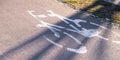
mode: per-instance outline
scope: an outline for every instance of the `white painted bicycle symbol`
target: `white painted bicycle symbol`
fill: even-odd
[[[55,13],[51,10],[49,10],[45,11],[49,13],[45,15],[46,14],[36,15],[33,13],[36,11],[32,10],[31,10],[27,11],[27,12],[38,21],[41,23],[36,25],[38,26],[36,27],[45,27],[49,29],[53,34],[55,37],[60,38],[61,34],[60,36],[60,32],[63,32],[61,33],[69,37],[75,41],[76,43],[80,45],[79,49],[70,48],[66,48],[67,50],[73,52],[83,54],[88,52],[86,51],[88,51],[86,46],[84,46],[84,45],[80,40],[76,38],[72,35],[67,32],[66,31],[68,31],[76,33],[83,36],[87,38],[97,37],[102,39],[105,40],[109,40],[109,39],[104,37],[100,35],[101,31],[99,31],[96,29],[87,29],[83,27],[82,26],[80,23],[87,23],[87,21],[79,19],[71,19],[67,18]],[[49,17],[55,17],[59,18],[59,19],[70,27],[72,28],[69,28],[62,26],[49,23],[46,22],[40,19],[48,18]],[[48,41],[53,44],[61,48],[64,48],[64,46],[55,42],[46,36],[44,35],[43,37]],[[97,26],[107,30],[110,30],[105,27],[100,25],[93,22],[88,22],[92,25]],[[113,31],[110,32],[114,33],[116,36],[120,37],[120,35]],[[120,43],[120,41],[111,41],[115,43]],[[75,23],[73,24],[77,25],[75,26],[69,22]],[[81,28],[81,30],[77,28],[77,27]],[[61,31],[64,30],[65,30],[65,31]]]

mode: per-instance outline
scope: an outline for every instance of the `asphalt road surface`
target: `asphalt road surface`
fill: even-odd
[[[92,15],[82,11],[78,11],[74,10],[69,7],[68,6],[56,1],[57,0],[1,0],[0,3],[0,51],[0,60],[120,60],[119,58],[120,54],[120,28],[115,24],[107,22],[110,20],[106,19],[95,17]]]

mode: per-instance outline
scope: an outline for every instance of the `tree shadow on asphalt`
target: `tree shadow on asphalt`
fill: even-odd
[[[46,35],[47,36],[48,36],[54,40],[54,42],[59,43],[62,41],[65,41],[65,39],[64,38],[68,36],[65,35],[61,33],[65,31],[66,32],[67,32],[73,36],[77,37],[75,38],[79,38],[79,40],[84,44],[82,45],[86,45],[91,38],[88,38],[81,35],[75,34],[69,31],[63,30],[60,32],[59,32],[61,36],[60,38],[55,38],[53,37],[53,33],[48,29],[42,33],[40,31],[40,35],[39,33],[38,35],[33,37],[34,38],[29,39],[23,43],[18,46],[15,47],[6,52],[2,55],[0,57],[1,60],[7,57],[12,54],[13,54],[18,50],[23,48],[24,47],[28,47],[26,46],[36,41],[37,40],[41,40],[38,42],[42,42],[42,40],[46,40],[44,38],[42,39],[39,38],[42,37]],[[97,24],[102,25],[106,23],[108,23],[108,21],[100,18],[91,17],[91,15],[85,12],[82,11],[78,12],[74,14],[67,18],[75,20],[73,19],[80,19],[85,20],[88,22],[86,23],[79,23],[81,26],[87,29],[98,29],[101,27],[95,26],[90,24],[90,22],[93,22]],[[73,60],[71,59],[77,55],[76,53],[65,50],[67,48],[64,48],[59,51],[61,52],[58,52],[53,60]],[[103,60],[102,58],[103,52],[106,48],[104,47],[108,47],[106,45],[106,41],[102,39],[98,39],[101,41],[99,43],[98,41],[98,46],[94,48],[96,48],[95,53],[93,53],[95,57],[94,57],[95,59],[93,60],[99,59],[99,60]],[[51,43],[49,43],[45,48],[41,50],[36,53],[35,53],[28,59],[31,60],[39,60],[39,59],[41,60],[43,56],[45,56],[51,48],[55,47],[55,45]],[[71,46],[73,45],[69,42],[71,41],[67,41],[68,42],[64,42],[67,46],[65,47],[67,47],[75,48],[75,49],[80,47],[81,46],[77,44],[76,46],[76,44],[72,47]],[[66,22],[61,21],[61,22],[56,23],[55,25],[66,26],[64,27],[70,28],[72,28],[64,23]],[[96,4],[95,2],[94,4],[93,4],[90,6],[85,8],[85,11],[87,8],[87,10],[97,5]],[[104,33],[103,35],[104,37],[108,35],[109,33],[109,32],[105,30],[103,33]],[[80,30],[82,29],[80,28],[76,25],[73,23],[69,21],[67,22],[69,22]],[[111,24],[107,26],[108,29],[110,25],[111,27]],[[104,8],[100,8],[98,11],[102,9]],[[81,53],[80,55],[82,55]],[[90,59],[92,60],[94,59]]]
[[[108,41],[104,40],[100,40],[99,43],[98,41],[96,47],[94,47],[94,51],[96,51],[92,54],[94,55],[92,59],[90,60],[106,60],[108,57],[107,58],[108,54],[107,54],[110,46],[109,45]],[[110,35],[110,31],[106,30],[104,30],[102,35],[105,37],[110,37],[107,35]],[[106,27],[110,29],[108,30],[112,29],[112,24],[111,23],[106,26]]]
[[[118,22],[118,24],[120,20],[119,16],[120,12],[120,6],[114,4],[110,3],[107,2],[103,0],[96,0],[96,2],[95,2],[91,5],[82,9],[82,10],[87,11],[91,9],[95,9],[96,10],[91,10],[91,13],[95,15],[103,18],[107,18],[110,19],[110,22]],[[94,8],[99,6],[100,6],[102,6],[100,8],[96,9]],[[112,0],[113,3],[116,1],[114,0]],[[117,16],[117,17],[116,18],[116,16]]]

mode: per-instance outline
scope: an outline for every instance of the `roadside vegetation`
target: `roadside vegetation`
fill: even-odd
[[[120,25],[120,6],[118,6],[114,4],[101,0],[62,0],[63,3],[67,3],[68,4],[74,8],[80,9],[81,10],[86,11],[95,15],[101,18],[106,18],[110,19],[111,22],[119,23]]]

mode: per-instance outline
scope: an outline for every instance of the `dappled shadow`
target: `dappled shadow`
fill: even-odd
[[[30,60],[42,60],[43,57],[43,60],[44,60],[43,55],[44,57],[49,54],[46,54],[48,53],[52,53],[49,55],[53,55],[51,56],[49,56],[48,60],[50,60],[51,57],[55,57],[51,60],[72,60],[73,57],[77,54],[78,54],[78,53],[70,51],[67,51],[67,48],[79,49],[82,46],[86,46],[88,42],[88,40],[91,40],[89,39],[93,38],[97,36],[91,37],[86,37],[88,36],[84,35],[86,33],[86,34],[90,34],[89,33],[83,32],[85,33],[82,32],[79,33],[80,30],[81,31],[84,31],[84,27],[86,31],[90,30],[91,29],[96,29],[96,30],[102,27],[99,27],[102,26],[103,24],[109,22],[103,19],[91,17],[91,16],[92,15],[82,11],[79,12],[78,12],[68,17],[68,19],[74,20],[72,21],[66,19],[62,19],[65,21],[60,21],[60,22],[53,24],[56,25],[60,26],[65,27],[65,29],[59,28],[57,27],[58,30],[55,30],[59,33],[60,37],[56,37],[54,34],[54,32],[52,32],[49,28],[45,30],[45,31],[41,33],[41,32],[36,36],[32,37],[34,38],[29,39],[23,43],[18,46],[15,47],[10,49],[10,50],[6,52],[2,55],[0,57],[1,60],[6,58],[7,57],[8,57],[13,54],[16,53],[17,50],[22,49],[28,45],[35,42],[37,40],[41,40],[38,42],[43,42],[43,40],[45,44],[46,44],[48,45],[43,48],[45,49],[40,50],[38,49],[37,53],[32,52],[34,53],[29,57],[27,58]],[[97,50],[95,50],[96,54],[96,58],[95,59],[103,58],[101,56],[103,51],[105,50],[106,44],[104,41],[104,39],[100,38],[99,37],[100,41],[101,42],[98,42]],[[55,54],[51,52],[48,52],[52,50],[56,51],[55,48],[53,50],[52,48],[56,46],[57,48],[58,46],[53,43],[49,41],[47,41],[47,40],[44,36],[48,37],[50,39],[54,42],[62,45],[64,47],[60,49],[61,50],[56,53],[58,54]],[[73,22],[76,19],[80,19],[78,21],[82,20],[83,21],[87,21],[85,22],[79,22],[78,24],[82,26],[80,27]],[[97,5],[98,5],[98,3],[94,3],[94,4],[90,6],[83,9],[83,10],[87,10]],[[83,44],[79,44],[74,41],[74,38],[78,39]],[[103,35],[105,37],[110,33],[106,31],[105,31]],[[100,10],[105,8],[103,7],[98,10],[92,13],[95,13]],[[76,27],[79,31],[74,28],[72,28],[73,26]],[[72,30],[78,31],[77,32],[70,31]],[[101,26],[99,26],[95,25],[96,24],[99,24]],[[65,34],[65,32],[70,34],[69,35]],[[65,23],[66,20],[69,23]],[[71,30],[67,30],[68,28],[71,29]],[[70,35],[74,37],[72,37],[68,36]],[[55,26],[51,26],[49,27],[53,27]],[[97,33],[95,32],[94,32],[92,33]],[[79,34],[82,33],[84,34],[82,35],[83,34]],[[91,24],[92,23],[93,23],[95,24]],[[112,16],[111,14],[110,16]],[[80,55],[82,55],[81,53]],[[113,15],[113,12],[112,13]],[[58,31],[59,30],[61,31]]]
[[[53,47],[53,44],[50,44],[41,51],[37,53],[33,56],[31,56],[33,57],[28,60],[36,60],[44,56],[47,52],[49,50]],[[60,40],[64,38],[64,36],[61,37],[55,40],[56,43],[59,43]]]
[[[91,10],[91,13],[98,16],[104,18],[106,18],[111,19],[109,20],[114,22],[115,21],[119,22],[120,17],[119,19],[120,6],[110,3],[107,2],[103,0],[96,0],[96,2],[95,2],[91,5],[82,9],[82,10],[87,11],[89,10],[90,12],[90,9],[94,9],[95,10]],[[114,2],[114,1],[115,0],[111,1]],[[98,7],[98,9],[95,8]],[[115,17],[116,16],[118,17]]]
[[[95,55],[91,57],[93,57],[92,60],[105,60],[110,58],[108,58],[109,54],[108,56],[109,46],[110,48],[108,41],[106,40],[99,40],[99,43],[98,41],[96,47],[94,47],[94,51],[96,51],[92,54]],[[102,34],[104,37],[109,37],[110,33],[110,31],[106,30],[104,30]],[[110,29],[112,29],[112,24],[110,22],[106,27]]]

